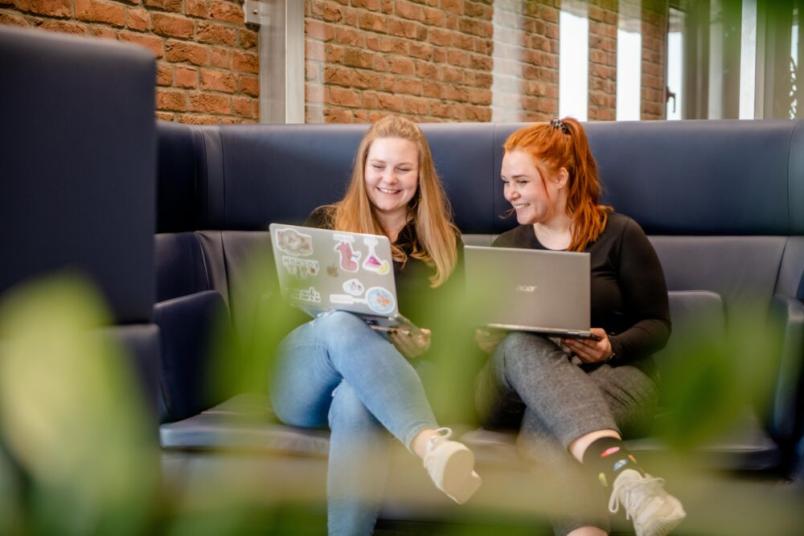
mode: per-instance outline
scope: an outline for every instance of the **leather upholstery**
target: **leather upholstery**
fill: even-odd
[[[155,210],[156,127],[153,121],[155,66],[152,56],[140,47],[4,27],[0,30],[0,116],[3,122],[0,135],[0,228],[4,229],[0,290],[33,276],[70,266],[91,278],[102,289],[117,323],[149,322],[154,302],[153,241]]]
[[[210,379],[214,377],[210,367],[211,340],[213,336],[220,335],[222,327],[218,324],[227,320],[225,306],[219,293],[210,290],[179,297],[158,303],[155,309],[155,320],[165,335],[161,340],[162,367],[161,372],[162,395],[160,403],[160,418],[161,422],[181,420],[197,414],[220,401],[215,398]]]
[[[166,179],[159,181],[157,188],[160,229],[164,232],[172,232],[189,231],[198,228],[201,208],[195,202],[200,186],[199,181],[202,175],[198,168],[201,164],[197,156],[203,148],[200,135],[187,126],[175,123],[162,123],[160,127],[158,150],[158,176]]]
[[[103,293],[112,316],[110,325],[101,331],[122,344],[155,418],[159,388],[159,329],[151,322],[155,293],[154,252],[155,211],[156,129],[154,114],[155,61],[142,47],[17,28],[0,27],[0,215],[2,234],[0,245],[0,294],[22,281],[59,270],[73,270],[90,279]]]
[[[208,290],[213,288],[210,266],[200,242],[195,233],[187,232],[185,233],[163,233],[155,235],[156,269],[156,276],[157,282],[156,295],[159,302]]]

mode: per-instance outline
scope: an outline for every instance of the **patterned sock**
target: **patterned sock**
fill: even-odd
[[[609,437],[605,437],[597,440],[588,446],[583,456],[583,464],[591,469],[603,487],[608,488],[622,471],[629,469],[635,470],[644,475],[644,473],[633,454],[627,450],[622,440]]]

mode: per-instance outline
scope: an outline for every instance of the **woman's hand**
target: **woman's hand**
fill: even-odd
[[[595,363],[608,360],[613,354],[611,343],[605,331],[600,328],[591,328],[591,332],[595,335],[598,340],[593,338],[587,339],[562,339],[561,343],[568,348],[585,363]]]
[[[429,349],[431,342],[431,330],[422,328],[415,331],[411,331],[406,329],[397,329],[389,332],[389,338],[399,352],[403,354],[406,358],[411,359],[418,357],[424,353]]]
[[[493,330],[482,328],[478,328],[475,332],[475,339],[478,346],[484,353],[492,353],[504,337],[507,332],[500,330]]]

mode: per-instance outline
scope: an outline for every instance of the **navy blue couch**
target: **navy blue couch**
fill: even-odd
[[[772,371],[772,403],[761,411],[747,411],[735,434],[709,447],[722,469],[787,473],[794,467],[796,444],[802,436],[802,370],[804,322],[804,122],[683,121],[679,122],[595,123],[587,125],[591,145],[599,163],[606,201],[637,220],[646,230],[660,257],[669,286],[672,314],[677,326],[694,325],[698,316],[726,336],[736,310],[746,301],[783,321],[778,353],[754,356],[758,369]],[[164,450],[180,459],[220,448],[322,459],[327,451],[327,432],[299,430],[273,423],[264,397],[239,402],[264,413],[265,421],[233,422],[228,418],[240,411],[237,398],[227,400],[225,393],[209,393],[207,341],[205,326],[222,311],[239,339],[251,340],[272,321],[269,302],[276,297],[271,275],[267,273],[260,287],[243,290],[249,260],[271,248],[265,228],[270,221],[300,221],[316,206],[339,199],[349,178],[353,155],[366,126],[304,125],[198,127],[159,123],[157,271],[157,321],[163,329],[163,395],[161,437]],[[504,138],[520,125],[464,124],[423,124],[465,242],[486,244],[515,223],[501,217],[506,208],[498,178]],[[465,436],[478,447],[481,463],[492,464],[514,456],[513,447],[497,435],[473,432]],[[659,447],[656,440],[640,440],[634,447],[648,451]],[[264,316],[255,324],[255,312],[262,307]],[[674,338],[683,339],[683,327]]]
[[[96,284],[109,306],[112,321],[106,332],[127,347],[133,369],[155,417],[159,395],[159,331],[153,320],[155,289],[153,234],[155,227],[156,126],[153,119],[155,68],[152,56],[140,47],[0,26],[0,212],[0,259],[0,295],[21,283],[61,270],[80,274]]]

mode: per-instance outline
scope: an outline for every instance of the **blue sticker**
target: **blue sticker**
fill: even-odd
[[[394,296],[390,291],[382,287],[370,287],[366,293],[366,300],[369,307],[375,313],[382,315],[387,315],[394,311],[396,305]]]

